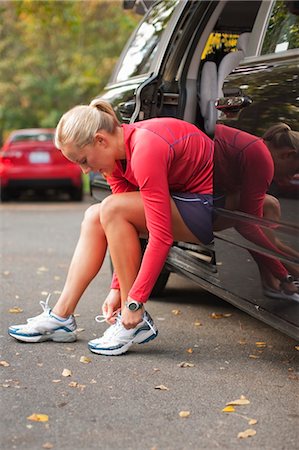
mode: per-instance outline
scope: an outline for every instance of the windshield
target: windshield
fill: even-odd
[[[118,82],[126,80],[131,77],[144,74],[148,72],[152,61],[156,53],[161,34],[165,29],[176,6],[179,2],[179,0],[165,0],[156,4],[151,10],[139,27],[130,46],[127,51],[115,79]]]

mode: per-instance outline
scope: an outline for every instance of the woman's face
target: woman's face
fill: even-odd
[[[299,173],[299,156],[297,152],[293,149],[285,148],[286,149],[281,149],[273,154],[272,154],[274,161],[275,170],[274,179],[279,180],[286,180],[290,179],[297,173]]]
[[[88,174],[91,171],[100,172],[106,176],[112,174],[116,160],[116,152],[114,148],[112,140],[108,136],[97,133],[94,142],[79,149],[72,144],[67,144],[63,147],[62,152],[65,157],[71,161],[78,164],[84,174]]]

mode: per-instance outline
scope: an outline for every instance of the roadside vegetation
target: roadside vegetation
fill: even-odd
[[[95,96],[100,94],[126,41],[141,17],[122,9],[122,1],[87,0],[81,1],[63,1],[5,0],[0,3],[0,144],[10,130],[33,127],[55,127],[62,113],[74,105],[88,102]]]

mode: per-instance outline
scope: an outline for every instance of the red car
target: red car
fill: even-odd
[[[53,141],[55,129],[24,129],[12,132],[7,139],[0,151],[0,195],[2,201],[8,200],[11,196],[19,194],[29,189],[38,191],[52,189],[69,193],[72,200],[81,201],[83,196],[83,186],[81,169],[73,163],[67,160],[55,146]]]

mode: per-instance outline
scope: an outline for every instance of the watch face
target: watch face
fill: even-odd
[[[134,303],[130,303],[128,306],[129,310],[134,311],[136,311],[138,309],[138,305],[137,305]]]

